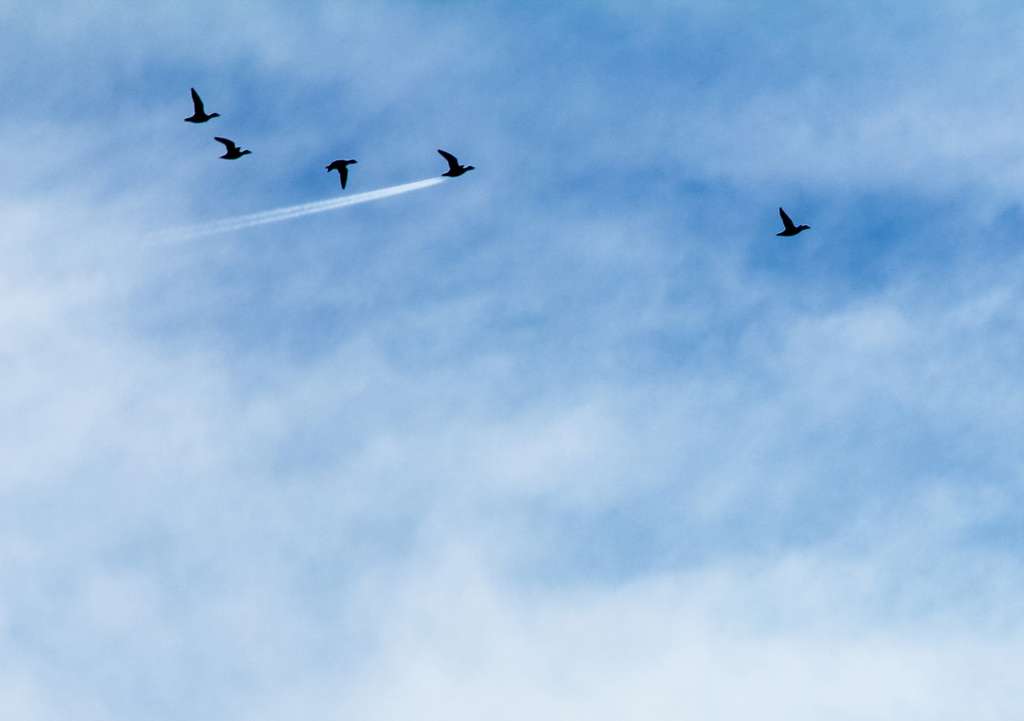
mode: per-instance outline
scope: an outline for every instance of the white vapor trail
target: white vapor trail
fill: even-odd
[[[434,186],[444,182],[445,178],[435,177],[343,197],[307,203],[223,219],[195,225],[171,229],[158,233],[159,237],[168,240],[181,240],[221,233],[229,232],[337,209],[343,207],[370,202]]]

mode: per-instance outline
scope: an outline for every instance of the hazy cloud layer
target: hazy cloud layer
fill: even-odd
[[[146,9],[68,2],[45,12],[0,2],[0,78],[16,99],[1,121],[0,362],[6,380],[0,399],[0,700],[17,719],[557,718],[1004,719],[1020,713],[1021,569],[1022,259],[1018,249],[1020,9],[1007,6],[837,4],[581,4],[557,10],[529,2],[500,6],[180,4]],[[174,246],[151,243],[153,231],[335,196],[338,186],[322,167],[334,157],[355,157],[350,194],[441,173],[440,146],[479,169],[433,190]],[[223,117],[198,128],[184,123],[193,84]],[[813,229],[797,238],[775,238],[780,203]],[[254,155],[224,163],[213,134],[233,136]]]

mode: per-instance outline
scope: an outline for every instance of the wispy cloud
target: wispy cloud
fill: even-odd
[[[1015,193],[1012,10],[855,6],[832,8],[678,4],[486,8],[186,5],[142,11],[68,2],[57,13],[10,7],[3,80],[21,98],[3,123],[2,226],[0,489],[0,695],[21,719],[385,717],[685,717],[1005,719],[1018,710],[1021,485],[1020,274]],[[322,212],[441,170],[433,148],[451,147],[480,169],[463,181],[337,215]],[[257,150],[244,165],[220,162],[209,132],[186,125],[189,85],[199,86],[219,128]],[[303,200],[337,191],[323,163],[349,150],[361,163],[349,195],[311,205]],[[148,244],[150,229],[183,225],[239,231],[179,244]],[[775,239],[776,206],[794,202],[814,229],[794,240]]]

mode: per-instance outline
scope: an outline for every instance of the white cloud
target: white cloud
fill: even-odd
[[[982,31],[995,21],[984,13],[957,19],[970,31],[943,57],[959,26],[937,21],[911,36],[917,50],[899,67],[901,23],[884,27],[866,53],[856,51],[873,22],[851,9],[811,23],[796,48],[744,23],[706,87],[680,90],[657,53],[674,58],[672,29],[712,42],[731,12],[658,10],[667,30],[628,14],[623,40],[601,45],[615,22],[587,14],[594,27],[565,26],[572,12],[545,13],[527,37],[531,16],[408,9],[165,8],[149,12],[70,4],[48,25],[27,9],[16,13],[32,55],[11,82],[40,89],[26,104],[48,118],[32,124],[22,105],[0,131],[10,161],[3,176],[0,353],[6,388],[0,398],[0,561],[0,694],[21,719],[385,717],[647,716],[657,718],[1008,718],[1020,706],[1013,672],[1021,658],[1016,516],[1020,495],[1019,254],[999,249],[1014,188],[1012,153],[990,166],[1012,137],[993,91],[1011,67]],[[417,177],[437,145],[458,139],[486,158],[465,182],[347,215],[168,249],[141,244],[147,230],[314,198],[327,140],[341,146],[370,128],[375,145],[363,188]],[[817,185],[840,220],[869,193],[979,197],[998,185],[999,200],[949,212],[969,242],[950,252],[940,216],[891,228],[869,281],[826,226],[784,245],[770,235],[778,191]],[[264,112],[237,121],[261,148],[244,167],[209,159],[179,117],[196,73],[231,114],[257,101]],[[757,64],[798,73],[751,93]],[[96,117],[94,100],[119,95],[113,122]],[[667,172],[633,196],[630,172]],[[948,86],[917,87],[936,61]],[[745,205],[764,194],[766,214]],[[445,106],[457,92],[462,116]]]

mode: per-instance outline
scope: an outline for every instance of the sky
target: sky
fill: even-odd
[[[424,2],[23,3],[0,0],[0,79],[7,101],[0,119],[0,454],[0,704],[19,721],[522,719],[1004,720],[1024,714],[1018,671],[1024,663],[1024,449],[1024,281],[1020,228],[1024,217],[1024,8],[1009,2]],[[347,195],[429,178],[445,170],[435,148],[451,150],[476,171],[413,193],[232,233],[154,242],[168,229],[340,196],[330,160],[353,157]],[[221,118],[187,125],[192,86]],[[212,135],[227,135],[254,154],[228,163]],[[810,232],[778,239],[780,204]]]

